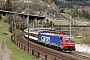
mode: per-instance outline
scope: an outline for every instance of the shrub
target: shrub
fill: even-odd
[[[90,36],[88,36],[88,37],[82,40],[81,42],[82,42],[86,44],[90,44]]]

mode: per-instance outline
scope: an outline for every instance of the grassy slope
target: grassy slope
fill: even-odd
[[[30,55],[24,51],[20,49],[15,45],[11,42],[10,37],[7,42],[8,48],[12,50],[10,51],[13,51],[13,54],[10,56],[15,60],[36,60],[36,58],[35,57]]]
[[[4,20],[5,18],[4,16],[0,21],[0,40],[2,40],[5,36],[6,38],[6,35],[2,33],[5,33],[3,32],[8,33],[7,37],[8,35],[7,44],[8,48],[14,53],[10,56],[15,60],[38,60],[36,58],[32,56],[20,49],[15,45],[13,44],[10,38],[12,34],[8,31],[9,29],[9,24],[6,23],[1,20]]]
[[[9,25],[6,23],[0,21],[0,40],[6,36],[2,33],[6,33],[10,34],[10,32],[8,32]],[[7,28],[6,29],[6,27],[7,27]]]
[[[81,42],[86,43],[90,43],[90,30],[86,30],[88,31],[84,30],[82,31],[78,31],[78,35],[82,35],[84,37],[80,38],[75,38],[76,42]]]

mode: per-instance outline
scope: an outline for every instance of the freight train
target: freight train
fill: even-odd
[[[41,44],[47,45],[52,48],[58,49],[62,51],[75,51],[75,43],[74,36],[70,35],[72,36],[68,35],[64,34],[66,35],[61,34],[47,33],[47,31],[55,30],[55,28],[51,29],[53,28],[46,28],[48,29],[44,28],[39,28],[41,29],[38,28],[36,29],[30,29],[29,32],[29,37],[28,35],[28,31],[27,30],[29,29],[25,29],[24,32],[24,36],[27,37],[28,37],[34,41],[36,41]],[[43,31],[43,32],[42,33],[42,31]]]

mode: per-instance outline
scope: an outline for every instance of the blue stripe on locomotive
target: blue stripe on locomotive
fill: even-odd
[[[59,36],[52,35],[44,34],[39,34],[38,36],[38,40],[43,42],[52,44],[62,47],[63,45],[63,41],[61,37]]]

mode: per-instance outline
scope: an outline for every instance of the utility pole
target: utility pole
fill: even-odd
[[[27,1],[28,3],[28,14],[27,19],[27,23],[28,35],[28,53],[29,51],[29,14],[30,16],[29,11],[29,3],[31,3],[31,1]]]
[[[12,34],[13,36],[13,32],[14,28],[13,29],[14,25],[12,20]]]
[[[42,29],[43,27],[43,20],[41,20],[42,22]]]
[[[52,22],[52,29],[54,27],[53,24],[54,20],[54,16]]]
[[[16,28],[16,24],[14,20],[14,43],[16,44],[15,40]]]
[[[70,16],[70,37],[71,35],[71,14]]]
[[[34,27],[34,19],[33,21],[33,29]]]

